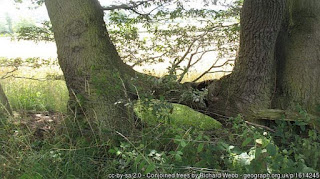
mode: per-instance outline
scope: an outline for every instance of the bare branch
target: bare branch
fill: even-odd
[[[198,53],[202,53],[198,59],[193,63],[190,65],[192,66],[199,62],[203,57],[206,53],[211,52],[217,51],[214,49],[210,49],[212,50],[206,50]]]
[[[12,70],[8,72],[6,72],[6,74],[1,77],[1,79],[5,79],[10,77],[13,75],[8,76],[8,75],[13,73],[14,72],[18,70],[18,67],[14,66],[16,67]]]
[[[128,10],[132,10],[140,6],[141,5],[145,4],[146,3],[154,1],[152,0],[144,0],[146,1],[131,2],[131,5],[126,4],[114,5],[109,6],[105,7],[102,7],[102,10],[117,10],[121,9]]]
[[[187,73],[191,66],[193,66],[191,63],[193,59],[194,55],[196,55],[198,53],[199,49],[201,46],[201,44],[199,44],[195,52],[191,54],[186,68],[185,68],[183,72],[180,76],[178,80],[179,84],[181,82],[185,75]]]
[[[137,9],[138,7],[143,5],[149,2],[156,2],[153,0],[144,0],[146,1],[131,2],[130,1],[131,5],[125,4],[117,5],[113,5],[106,7],[102,7],[102,10],[117,10],[121,9],[125,10],[129,10],[141,16],[143,16],[149,21],[152,19],[149,17],[151,14],[153,12],[161,7],[162,7],[166,4],[170,2],[171,1],[166,2],[166,1],[160,4],[159,4],[154,8],[148,12],[147,13],[143,12],[139,12]],[[160,0],[159,2],[161,2]]]
[[[61,79],[56,79],[44,78],[40,78],[26,77],[20,76],[11,75],[7,76],[4,76],[0,78],[3,79],[12,78],[21,79],[25,79],[39,81],[45,81],[52,80],[50,81],[63,80]]]
[[[266,126],[254,123],[247,121],[245,121],[246,124],[261,128],[262,128],[275,133],[276,131]]]
[[[132,65],[131,64],[132,69],[133,67],[144,62],[152,60],[163,57],[164,56],[169,52],[167,51],[162,54],[157,56],[150,57],[147,59],[141,59],[136,62]],[[132,56],[134,56],[134,58],[138,59],[136,58],[138,57],[135,57],[133,54]]]
[[[206,74],[210,72],[213,68],[217,68],[225,66],[227,64],[229,63],[227,62],[233,61],[235,60],[228,60],[226,61],[221,65],[216,66],[216,65],[219,60],[220,59],[216,60],[214,64],[208,69],[204,72],[198,77],[194,80],[192,81],[195,82],[197,81],[204,76]],[[218,71],[221,72],[226,72],[224,71]]]

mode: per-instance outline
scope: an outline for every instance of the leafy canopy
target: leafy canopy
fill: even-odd
[[[235,0],[228,3],[226,1],[208,0],[198,1],[190,0],[186,1],[178,0],[160,0],[154,1],[146,0],[144,1],[130,1],[125,4],[121,3],[102,8],[106,11],[105,19],[109,34],[119,53],[123,60],[133,67],[142,65],[169,62],[168,74],[177,76],[176,81],[181,82],[190,71],[205,58],[211,58],[212,59],[203,73],[194,78],[194,82],[198,80],[208,73],[212,73],[215,69],[230,65],[232,66],[235,53],[238,47],[239,31],[239,17],[242,0]],[[17,38],[19,39],[40,41],[38,40],[52,41],[54,40],[51,26],[49,22],[44,22],[41,26],[23,27],[18,30]],[[33,4],[42,5],[44,0],[31,0]],[[195,2],[200,8],[194,8]],[[213,54],[216,53],[216,58],[212,58]],[[23,0],[16,0],[17,3]]]

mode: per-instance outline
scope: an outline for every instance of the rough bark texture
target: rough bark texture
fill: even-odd
[[[0,116],[7,115],[12,115],[12,111],[10,105],[6,96],[0,83]]]
[[[219,110],[223,113],[228,114],[246,113],[252,110],[271,107],[271,98],[275,83],[275,70],[276,64],[274,56],[276,42],[281,26],[285,10],[285,0],[246,0],[243,5],[241,17],[240,47],[234,70],[232,74],[221,79],[218,83],[212,84],[209,88],[210,107],[212,111]]]
[[[240,47],[234,70],[232,74],[209,86],[209,103],[211,111],[217,111],[224,114],[234,115],[240,112],[245,114],[249,114],[261,109],[272,109],[277,108],[288,110],[293,110],[298,104],[310,112],[319,114],[316,108],[319,108],[320,100],[320,67],[320,0],[245,0],[242,10],[241,19],[241,24]]]
[[[69,105],[75,114],[81,114],[85,118],[90,120],[94,119],[100,127],[109,130],[116,130],[126,133],[130,131],[132,110],[128,109],[125,105],[128,101],[130,93],[127,85],[130,78],[134,76],[134,71],[122,62],[108,35],[103,18],[103,12],[99,3],[97,0],[46,0],[45,2],[53,28],[57,48],[59,63],[64,74],[70,97]]]
[[[320,78],[319,80],[320,72],[320,0],[290,0],[287,7],[288,11],[282,30],[279,36],[277,47],[277,59],[278,63],[277,76],[277,93],[274,100],[274,107],[284,109],[288,108],[292,109],[298,104],[312,113],[319,113],[316,108],[320,105]]]

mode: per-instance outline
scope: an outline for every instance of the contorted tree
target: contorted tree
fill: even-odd
[[[236,62],[234,72],[209,86],[208,102],[210,111],[233,115],[239,113],[249,114],[259,110],[272,108],[289,109],[296,104],[300,104],[311,112],[315,112],[314,107],[320,103],[320,82],[316,78],[320,73],[318,67],[320,62],[318,58],[319,54],[319,34],[316,30],[319,26],[317,19],[319,15],[320,2],[313,0],[272,0],[268,1],[262,0],[245,0],[242,10],[241,21],[240,49]],[[130,108],[124,106],[125,101],[119,101],[119,99],[130,99],[130,95],[133,91],[132,87],[140,88],[139,84],[134,87],[132,78],[136,79],[137,73],[122,62],[108,35],[103,19],[102,9],[97,0],[45,0],[52,25],[57,46],[59,62],[64,73],[71,98],[70,102],[71,106],[79,106],[78,110],[88,116],[93,117],[111,129],[128,130],[125,125],[129,125]]]

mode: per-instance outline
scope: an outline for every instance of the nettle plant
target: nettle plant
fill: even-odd
[[[233,124],[232,129],[236,135],[232,135],[228,138],[236,143],[236,141],[242,141],[236,145],[227,145],[226,148],[229,154],[226,158],[226,162],[230,168],[242,173],[293,173],[297,171],[304,173],[316,173],[320,170],[319,153],[318,149],[319,145],[319,132],[315,129],[309,128],[307,123],[291,122],[280,120],[276,121],[276,127],[275,131],[265,131],[249,125],[239,116],[239,117],[231,119]],[[302,111],[299,111],[306,114],[306,119],[308,118],[307,113]]]

